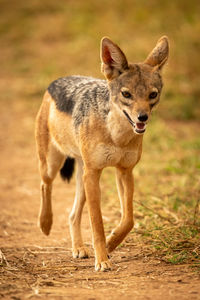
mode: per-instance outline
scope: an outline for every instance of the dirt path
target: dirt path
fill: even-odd
[[[72,206],[75,185],[74,178],[70,185],[63,184],[59,177],[55,181],[53,196],[54,220],[53,228],[50,236],[45,238],[36,225],[39,206],[39,180],[33,135],[34,112],[29,112],[21,106],[12,105],[7,113],[6,107],[2,109],[0,128],[1,133],[0,144],[1,150],[0,205],[1,209],[0,222],[0,246],[1,250],[0,265],[0,296],[4,299],[89,299],[177,299],[200,299],[200,281],[198,275],[191,271],[190,266],[184,265],[174,266],[143,254],[142,249],[136,246],[129,240],[112,254],[113,271],[105,273],[98,273],[94,271],[94,258],[91,243],[91,235],[86,208],[83,219],[83,231],[85,240],[91,250],[91,257],[86,260],[76,260],[72,259],[70,247],[71,247],[67,217]]]

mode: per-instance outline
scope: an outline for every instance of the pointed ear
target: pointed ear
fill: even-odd
[[[124,54],[120,48],[108,38],[104,37],[101,42],[101,51],[100,55],[102,63],[102,69],[101,67],[102,72],[107,79],[110,80],[114,79],[127,69],[128,69],[128,63],[126,58]]]
[[[165,35],[158,40],[158,41],[155,47],[144,62],[145,63],[151,66],[157,68],[155,69],[161,70],[168,58],[169,52],[169,44],[168,39]]]

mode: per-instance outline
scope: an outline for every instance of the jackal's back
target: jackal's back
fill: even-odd
[[[106,117],[109,111],[109,90],[106,81],[90,77],[78,76],[70,76],[66,77],[60,78],[52,82],[48,88],[49,93],[55,102],[56,106],[58,110],[66,113],[72,115],[74,122],[75,128],[83,121],[84,117],[88,116],[90,111],[96,112],[101,116]]]

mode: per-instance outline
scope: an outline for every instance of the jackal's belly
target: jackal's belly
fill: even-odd
[[[73,140],[71,140],[65,136],[64,135],[65,140],[64,138],[62,142],[60,142],[58,138],[52,137],[52,139],[53,143],[60,152],[64,154],[62,155],[73,157],[79,157],[81,156],[80,151],[76,144],[75,144]]]
[[[76,141],[72,126],[71,126],[68,124],[61,124],[64,126],[60,126],[60,124],[55,124],[55,121],[52,125],[51,123],[51,138],[53,142],[57,149],[66,156],[77,157],[81,156],[80,151],[77,141]]]
[[[138,149],[129,149],[117,147],[113,145],[109,146],[102,143],[97,145],[95,149],[92,153],[90,157],[90,161],[94,167],[101,169],[102,168],[109,166],[120,166],[126,168],[133,166],[138,162],[139,158],[139,153]]]
[[[65,155],[70,155],[68,156],[76,157],[80,156],[80,152],[76,138],[75,134],[72,120],[71,116],[57,110],[54,102],[51,102],[49,120],[48,124],[49,126],[50,138],[51,136],[52,141],[58,150]]]

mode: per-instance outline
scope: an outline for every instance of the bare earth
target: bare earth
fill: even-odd
[[[75,184],[74,178],[70,185],[63,183],[59,177],[55,181],[53,194],[54,222],[50,236],[46,237],[42,234],[37,226],[37,218],[39,207],[39,179],[33,133],[35,110],[24,108],[22,104],[12,104],[9,108],[9,113],[3,105],[0,114],[1,121],[0,126],[1,135],[0,140],[1,153],[0,198],[0,206],[1,210],[0,221],[0,298],[7,299],[91,299],[155,299],[200,299],[200,282],[199,275],[193,272],[189,265],[171,265],[143,253],[143,249],[132,243],[129,237],[126,243],[112,254],[111,258],[113,265],[113,271],[104,273],[98,273],[94,271],[94,257],[91,242],[91,233],[86,209],[84,210],[83,225],[84,238],[91,251],[90,259],[74,260],[71,255],[71,244],[67,219],[72,206]]]

